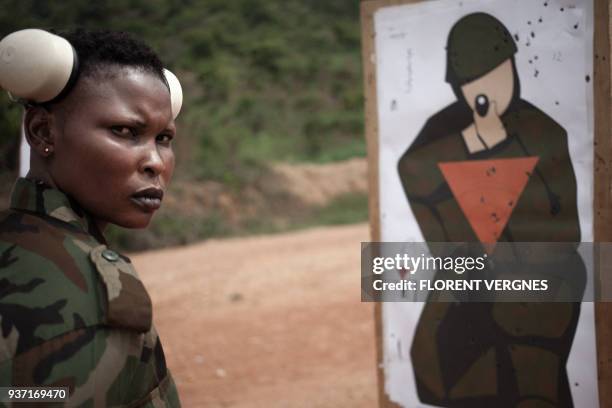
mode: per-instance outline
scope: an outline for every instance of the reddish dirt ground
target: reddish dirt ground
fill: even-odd
[[[318,228],[285,234],[209,241],[193,245],[134,255],[132,259],[150,292],[154,305],[154,319],[184,406],[191,407],[376,407],[376,384],[373,304],[360,303],[360,242],[368,240],[367,224]]]

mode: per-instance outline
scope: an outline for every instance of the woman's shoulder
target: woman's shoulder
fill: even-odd
[[[167,376],[153,377],[153,363],[164,356],[157,351],[159,341],[152,325],[151,301],[129,258],[109,248],[90,235],[52,217],[46,217],[21,211],[7,210],[0,213],[0,321],[3,329],[0,338],[0,384],[47,384],[65,381],[83,386],[76,389],[74,399],[90,398],[92,393],[124,401],[140,398]],[[135,365],[126,363],[133,360],[142,362]],[[114,383],[123,384],[118,390]],[[96,382],[96,388],[91,387],[92,382]]]
[[[40,341],[59,335],[79,321],[80,325],[91,326],[99,323],[103,315],[100,300],[101,289],[94,274],[94,269],[87,260],[88,252],[92,242],[86,234],[71,229],[53,220],[19,211],[8,210],[0,213],[0,315],[3,325],[35,325],[30,330]]]
[[[20,332],[31,332],[30,339],[19,338],[24,347],[58,336],[76,327],[86,327],[104,325],[135,329],[142,332],[148,330],[151,324],[151,304],[147,293],[137,276],[128,258],[108,248],[86,232],[56,219],[14,210],[0,211],[0,316],[3,326],[16,326]]]

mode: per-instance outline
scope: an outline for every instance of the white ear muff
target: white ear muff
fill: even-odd
[[[67,40],[61,37],[40,29],[25,29],[9,34],[0,41],[0,86],[11,94],[13,98],[40,103],[47,102],[59,96],[76,74],[76,55],[73,48]]]
[[[181,109],[183,100],[183,95],[182,88],[178,79],[172,72],[164,68],[164,74],[169,87],[170,92],[172,113],[174,120],[177,117]]]
[[[0,41],[0,87],[6,90],[15,99],[27,102],[43,103],[48,102],[59,96],[66,91],[75,80],[78,72],[78,59],[74,50],[70,43],[62,37],[40,29],[25,29],[9,34]],[[164,73],[170,92],[173,118],[177,117],[181,109],[183,97],[182,89],[178,79],[170,70],[164,69]]]

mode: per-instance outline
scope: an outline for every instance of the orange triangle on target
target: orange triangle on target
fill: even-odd
[[[495,244],[501,235],[539,159],[538,157],[464,161],[458,162],[442,162],[438,164],[454,196],[481,243]],[[493,250],[494,244],[486,247],[488,252]]]

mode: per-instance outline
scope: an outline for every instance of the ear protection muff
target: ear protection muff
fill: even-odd
[[[68,92],[78,77],[78,55],[70,43],[62,37],[40,29],[25,29],[9,34],[0,41],[0,86],[8,92],[12,99],[25,103],[41,104],[58,100]],[[164,68],[164,74],[170,91],[173,119],[178,116],[182,103],[182,89],[178,78],[168,70]]]
[[[182,106],[183,96],[182,88],[178,79],[172,72],[164,68],[164,73],[169,89],[171,97],[171,106],[172,110],[173,118],[177,117],[180,111]]]
[[[10,34],[0,41],[0,86],[9,92],[13,99],[36,103],[43,103],[51,101],[60,95],[70,82],[72,76],[75,81],[78,70],[78,64],[76,54],[68,41],[61,37],[39,29],[25,29]]]

